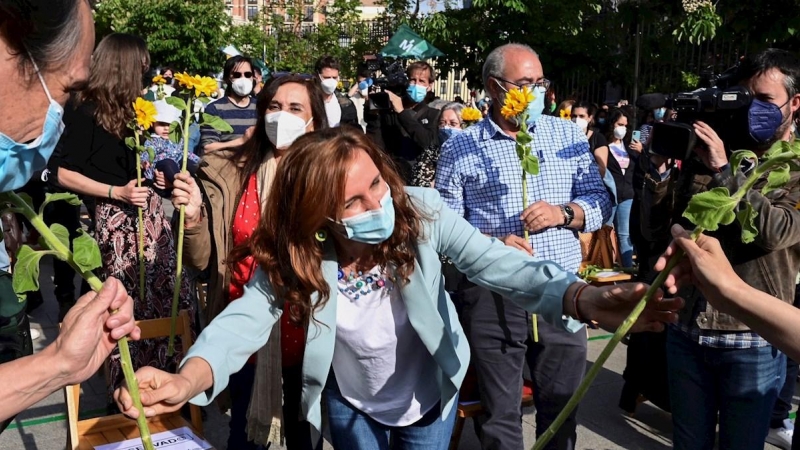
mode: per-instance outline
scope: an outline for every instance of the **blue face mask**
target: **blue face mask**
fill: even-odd
[[[653,110],[654,120],[658,121],[662,121],[664,118],[665,113],[666,109],[664,108],[661,108]]]
[[[530,102],[527,107],[528,117],[527,122],[530,126],[536,123],[544,110],[544,104],[546,91],[543,87],[539,87],[534,89],[534,101]]]
[[[418,103],[422,102],[425,98],[427,93],[427,88],[419,85],[409,85],[406,91],[409,97],[414,103]]]
[[[602,126],[603,125],[606,123],[606,118],[602,117],[598,118],[597,119],[597,123]]]
[[[439,132],[440,139],[440,143],[444,143],[448,139],[463,132],[463,130],[456,128],[446,127],[440,129]]]
[[[780,107],[772,103],[754,99],[749,109],[748,116],[749,135],[758,143],[763,144],[771,141],[784,121],[783,115],[781,109],[786,103]]]
[[[348,239],[358,242],[375,245],[385,241],[392,235],[395,223],[395,212],[391,195],[391,190],[387,187],[387,191],[380,202],[382,208],[367,211],[352,217],[342,219],[340,224],[344,227]]]
[[[62,119],[64,110],[52,97],[35,62],[31,59],[33,65],[50,103],[46,115],[41,136],[29,143],[19,143],[0,132],[0,192],[7,192],[23,187],[36,172],[45,168],[48,160],[52,154],[64,130],[64,125]]]

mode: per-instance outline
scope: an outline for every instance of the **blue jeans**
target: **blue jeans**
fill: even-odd
[[[441,417],[440,407],[438,403],[416,423],[402,427],[392,427],[381,424],[372,419],[368,415],[352,406],[346,399],[342,397],[334,376],[330,376],[327,382],[325,392],[332,443],[335,450],[412,450],[447,450],[454,424],[456,410],[454,406],[446,418]]]
[[[769,426],[771,412],[779,390],[783,385],[786,362],[785,355],[772,346],[748,349],[728,349],[700,346],[674,327],[669,327],[666,347],[671,408],[674,428],[673,445],[675,450],[711,450],[714,446],[717,417],[719,413],[719,448],[727,450],[762,450]]]
[[[632,198],[619,203],[616,210],[614,221],[616,232],[619,240],[622,263],[623,267],[633,267],[633,245],[630,233],[630,216],[632,204]]]

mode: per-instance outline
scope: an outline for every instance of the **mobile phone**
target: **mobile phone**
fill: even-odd
[[[636,141],[641,141],[641,132],[638,130],[636,130],[632,132],[632,139]]]

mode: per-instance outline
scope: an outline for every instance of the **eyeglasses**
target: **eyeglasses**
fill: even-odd
[[[506,83],[510,84],[522,90],[526,88],[532,91],[537,88],[540,88],[546,90],[550,88],[551,82],[550,80],[544,78],[537,82],[525,84],[519,84],[502,78],[497,76],[492,76],[497,80]]]
[[[249,71],[245,72],[239,72],[233,71],[235,72],[231,72],[231,78],[233,79],[237,79],[242,77],[243,76],[248,79],[253,77],[253,72]]]

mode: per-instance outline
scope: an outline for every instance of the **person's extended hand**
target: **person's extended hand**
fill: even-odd
[[[389,99],[393,109],[396,113],[400,113],[404,110],[402,98],[390,91],[387,90],[383,92],[387,92]]]
[[[139,391],[146,418],[178,410],[191,398],[191,383],[182,375],[168,373],[152,367],[146,366],[136,371],[136,378],[139,383]],[[136,419],[139,414],[134,405],[126,384],[124,384],[114,392],[114,398],[121,412],[130,417]]]
[[[115,186],[112,190],[112,198],[116,200],[120,200],[135,206],[143,208],[147,206],[148,191],[149,189],[145,187],[137,187],[137,180],[131,180],[126,186]]]
[[[515,248],[524,252],[530,255],[533,255],[533,250],[528,241],[527,241],[522,237],[515,235],[512,234],[499,238],[505,245]]]
[[[665,282],[665,286],[670,293],[676,293],[679,288],[686,285],[695,285],[700,289],[704,296],[714,307],[723,312],[728,312],[728,300],[733,293],[742,289],[744,282],[734,271],[718,240],[712,237],[702,234],[698,238],[696,242],[691,240],[689,233],[679,225],[673,225],[671,231],[674,239],[666,251],[658,260],[655,266],[655,270],[663,270],[666,266],[668,260],[679,248],[683,249],[686,255],[681,261],[670,273]]]
[[[252,126],[247,128],[242,138],[242,144],[246,143],[248,141],[253,137],[255,130],[255,126]]]
[[[201,217],[202,195],[199,187],[190,173],[186,172],[182,172],[176,175],[173,183],[172,198],[173,206],[177,209],[185,205],[185,226],[189,229],[201,221]]]
[[[706,146],[698,146],[695,150],[707,167],[712,170],[717,171],[728,164],[728,158],[723,143],[716,132],[708,125],[700,121],[694,122],[694,129],[697,135]]]
[[[70,310],[63,320],[60,332],[53,345],[57,355],[55,362],[61,365],[60,372],[69,384],[80,383],[92,376],[106,359],[116,345],[118,340],[126,335],[135,340],[139,339],[140,331],[135,325],[133,317],[133,301],[120,281],[114,278],[108,278],[99,293],[90,292],[82,296]],[[118,310],[113,314],[109,311]]]
[[[172,183],[168,181],[164,173],[159,170],[154,170],[154,182],[155,186],[161,189],[165,190],[170,189],[173,187]]]
[[[648,285],[641,283],[625,283],[600,287],[588,287],[582,292],[578,302],[578,308],[581,318],[593,320],[606,330],[613,330],[620,326],[647,291]],[[683,307],[683,300],[678,298],[664,300],[662,291],[658,290],[638,319],[631,329],[631,332],[654,331],[654,332],[663,331],[665,323],[675,323],[678,319],[677,311]]]
[[[537,201],[522,212],[520,219],[529,232],[535,232],[546,229],[563,225],[566,220],[559,206],[551,205],[544,201]]]
[[[643,146],[641,142],[636,140],[632,140],[629,146],[630,149],[638,153],[642,153]]]

